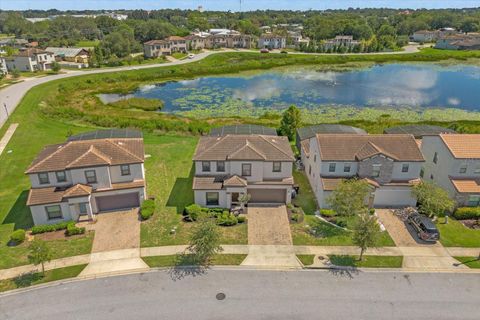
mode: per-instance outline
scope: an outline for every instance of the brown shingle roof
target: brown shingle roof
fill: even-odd
[[[185,38],[178,36],[170,36],[168,37],[164,40],[171,41],[178,41],[185,40]]]
[[[224,186],[230,186],[235,187],[237,186],[242,187],[247,186],[247,181],[237,175],[234,175],[229,178],[225,179],[223,183]]]
[[[144,162],[144,154],[143,139],[134,138],[136,139],[105,139],[89,140],[71,141],[63,144],[46,146],[40,153],[27,170],[26,173],[33,173],[53,171],[57,171],[74,168],[104,165],[114,165],[140,163]]]
[[[440,137],[455,158],[468,159],[475,159],[480,158],[480,134],[440,134]]]
[[[380,153],[385,155],[397,161],[424,161],[422,154],[412,135],[368,135],[346,134],[317,134],[317,139],[320,149],[321,159],[327,161],[350,161],[361,160]]]
[[[54,54],[51,52],[40,49],[34,48],[29,48],[27,49],[21,50],[17,53],[12,56],[26,57],[30,57],[39,54],[43,54],[47,53]]]
[[[451,179],[450,179],[456,190],[460,193],[480,193],[480,187],[479,183],[475,180]]]
[[[283,137],[258,135],[227,135],[219,137],[202,137],[199,142],[195,151],[194,160],[250,160],[273,161],[294,161],[294,156],[287,138]]]
[[[152,40],[145,42],[144,45],[149,45],[164,44],[168,43],[167,41],[163,40]]]

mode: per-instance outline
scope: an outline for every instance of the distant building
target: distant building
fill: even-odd
[[[353,39],[353,36],[349,35],[338,35],[333,39],[332,39],[325,41],[324,45],[326,49],[328,49],[341,46],[348,47],[353,47],[360,44],[360,42],[356,40]]]
[[[6,62],[5,58],[1,57],[0,58],[0,75],[6,75],[8,72],[6,64]]]
[[[458,34],[446,36],[439,38],[434,47],[438,49],[461,50],[475,50],[480,49],[480,34],[472,33],[474,34]]]
[[[69,48],[63,47],[46,47],[46,51],[53,53],[56,60],[58,61],[62,61],[79,64],[82,67],[88,67],[90,52],[86,49],[82,48],[70,47]]]
[[[415,42],[434,42],[443,37],[444,37],[457,34],[459,33],[453,28],[440,28],[442,29],[434,30],[421,30],[414,32],[410,39]]]
[[[151,58],[166,55],[170,55],[176,52],[187,52],[187,40],[183,37],[175,36],[171,36],[161,40],[151,40],[144,43],[144,54],[147,58]]]
[[[297,48],[298,47],[302,45],[308,46],[310,42],[310,39],[307,37],[304,38],[300,32],[293,31],[290,31],[289,30],[288,35],[291,40],[292,46]]]
[[[27,46],[29,42],[28,41],[24,39],[10,38],[3,38],[5,39],[0,39],[0,47],[4,47],[7,46],[18,49],[21,48],[23,48]]]
[[[278,49],[282,49],[286,48],[286,37],[284,36],[273,34],[264,34],[262,35],[261,35],[258,41],[258,46],[259,48]]]
[[[18,53],[10,57],[6,58],[7,69],[11,71],[15,69],[19,71],[25,71],[29,72],[50,70],[52,64],[55,60],[53,53],[40,49],[31,48],[27,49],[21,50]]]

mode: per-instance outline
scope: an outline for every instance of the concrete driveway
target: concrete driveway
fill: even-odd
[[[287,212],[285,205],[280,205],[276,206],[249,206],[247,211],[248,223],[248,245],[292,245],[292,240]]]

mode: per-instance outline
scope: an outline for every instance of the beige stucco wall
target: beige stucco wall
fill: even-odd
[[[75,169],[71,170],[70,175],[71,173],[73,183],[87,184],[85,175],[85,171],[95,170],[97,179],[97,183],[93,184],[89,184],[95,189],[111,188],[111,183],[109,167],[107,166],[103,166],[101,167],[92,167],[79,169]]]
[[[218,192],[219,194],[219,205],[217,206],[209,206],[212,207],[217,207],[226,208],[228,207],[227,202],[227,194],[226,190],[195,190],[194,193],[194,199],[195,203],[201,206],[206,207],[210,207],[206,205],[206,193],[209,192]]]
[[[55,205],[57,204],[52,204],[33,206],[30,207],[31,212],[33,220],[35,225],[48,224],[54,224],[63,221],[69,221],[73,219],[70,212],[69,206],[67,202],[63,202],[58,204],[60,205],[62,211],[63,219],[60,219],[48,220],[47,215],[45,208],[49,206]]]
[[[143,164],[139,163],[141,164],[130,164],[130,175],[122,176],[121,173],[121,166],[112,166],[109,168],[110,170],[111,183],[115,183],[126,182],[136,180],[140,180],[144,178],[143,173],[144,169],[143,168]]]

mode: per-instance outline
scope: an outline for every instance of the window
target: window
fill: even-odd
[[[351,168],[351,164],[347,163],[345,164],[344,165],[343,171],[346,173],[350,172]]]
[[[480,196],[478,195],[470,195],[468,199],[468,206],[475,207],[480,205]]]
[[[474,174],[480,174],[480,166],[477,166],[474,171]]]
[[[87,170],[86,172],[85,170],[85,175],[87,183],[91,184],[96,183],[97,183],[97,179],[95,170]]]
[[[217,161],[216,165],[217,169],[217,172],[225,172],[225,162],[223,161]]]
[[[402,173],[405,173],[409,171],[409,164],[402,164]]]
[[[49,206],[45,207],[45,208],[47,215],[48,220],[59,219],[63,218],[60,205],[52,205],[54,206]]]
[[[242,164],[242,176],[251,176],[251,164]]]
[[[55,171],[57,182],[66,182],[67,178],[66,180],[66,175],[65,171],[57,171],[56,173]]]
[[[431,181],[432,180],[434,179],[434,175],[432,173],[430,176]]]
[[[310,164],[309,167],[309,175],[311,175],[312,169]]]
[[[123,176],[127,176],[131,174],[130,170],[130,166],[128,165],[122,165],[120,166],[121,170],[121,175]]]
[[[49,184],[49,180],[48,173],[39,173],[38,175],[39,183],[42,184]]]
[[[281,172],[281,162],[273,162],[273,172]]]
[[[438,161],[438,155],[436,151],[433,158],[433,163],[435,163],[435,165]]]
[[[202,164],[202,171],[205,172],[210,172],[210,162],[208,161],[203,161]]]
[[[421,168],[420,173],[420,177],[423,178],[425,173],[425,172],[424,168]]]
[[[381,166],[380,164],[374,164],[372,170],[372,177],[374,177],[375,178],[380,176],[380,172]]]
[[[206,205],[211,206],[218,206],[219,204],[219,193],[217,192],[207,192],[206,195]]]
[[[462,164],[460,167],[459,172],[460,173],[462,174],[467,172],[467,166],[466,164]]]
[[[336,163],[330,163],[329,166],[329,172],[335,172],[336,168]]]
[[[80,214],[87,214],[87,207],[88,203],[79,203],[79,208]]]

